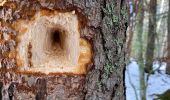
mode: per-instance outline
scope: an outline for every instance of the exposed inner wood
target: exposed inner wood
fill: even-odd
[[[0,0],[0,6],[3,6],[7,1],[8,0]]]
[[[14,25],[15,27],[18,31],[20,35],[19,34],[17,38],[18,40],[17,53],[18,51],[17,58],[17,65],[19,66],[19,70],[22,72],[38,72],[47,74],[52,73],[66,73],[81,74],[85,74],[86,72],[86,68],[87,64],[91,63],[92,54],[91,47],[90,43],[84,39],[80,38],[79,27],[79,22],[77,16],[74,11],[70,12],[60,13],[62,12],[57,12],[39,11],[35,16],[32,21],[25,21],[21,20],[15,23]],[[31,44],[31,49],[30,47]]]

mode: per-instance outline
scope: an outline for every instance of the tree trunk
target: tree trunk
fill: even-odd
[[[126,41],[127,45],[127,56],[128,60],[132,55],[131,54],[132,48],[131,50],[132,46],[132,42],[134,33],[133,30],[134,25],[134,21],[131,17],[130,20],[129,24],[130,22],[129,27],[127,39],[127,43]]]
[[[168,56],[170,59],[170,3],[169,1],[169,5],[168,18],[168,22],[167,20],[168,24],[167,23],[168,26]]]
[[[167,59],[168,57],[167,64],[167,73],[170,74],[170,2],[169,0],[169,5],[168,18],[168,22],[167,20],[168,24],[167,23],[168,28],[167,26],[168,31],[168,35],[167,39],[168,43],[168,47],[167,50],[168,52],[167,57],[168,55]]]
[[[144,66],[143,51],[143,37],[142,39],[143,35],[143,27],[144,13],[144,6],[143,8],[144,2],[142,1],[139,2],[139,6],[138,10],[139,8],[138,16],[137,16],[139,21],[137,23],[137,37],[139,46],[138,49],[138,62],[140,69],[140,94],[141,100],[146,100],[146,92],[145,77]]]
[[[3,5],[0,9],[0,72],[0,99],[5,100],[7,99],[12,100],[123,100],[125,95],[124,92],[124,81],[125,55],[125,40],[128,16],[126,7],[125,0],[48,0],[14,0],[8,1],[4,0],[0,5]],[[61,60],[59,64],[63,65],[62,61],[65,60],[57,53],[51,53],[60,48],[65,50],[66,54],[69,53],[68,60],[76,63],[77,48],[78,49],[82,47],[76,44],[79,44],[79,35],[75,35],[76,32],[80,32],[80,45],[87,45],[87,48],[80,50],[80,54],[84,50],[90,52],[90,44],[92,47],[93,52],[81,56],[87,58],[82,60],[84,63],[92,53],[93,58],[92,62],[85,63],[85,70],[83,65],[80,66],[81,70],[74,70],[68,70],[73,68],[68,66],[59,68],[53,68],[52,66],[58,64],[56,59]],[[55,62],[47,64],[51,66],[42,66],[46,60],[53,61]],[[26,47],[24,44],[31,40]],[[78,30],[70,28],[76,28],[76,25],[78,25]],[[49,52],[41,54],[44,50]],[[58,56],[54,59],[50,59],[54,56]],[[67,33],[75,34],[73,35],[68,35]],[[53,35],[46,34],[48,32]],[[47,38],[47,40],[43,40],[43,38]],[[53,48],[53,46],[57,46],[57,48]],[[26,49],[28,53],[24,53]],[[46,36],[42,37],[44,33]],[[77,23],[76,19],[78,19],[78,24]]]
[[[150,8],[149,12],[150,10],[149,15],[149,25],[148,36],[147,43],[146,58],[146,72],[150,72],[152,70],[152,66],[154,55],[155,43],[156,29],[156,14],[157,0],[150,0]]]

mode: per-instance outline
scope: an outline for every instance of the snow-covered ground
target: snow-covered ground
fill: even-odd
[[[159,72],[155,72],[154,74],[150,75],[148,82],[147,91],[147,100],[154,100],[152,99],[156,98],[156,95],[154,94],[161,94],[167,90],[170,89],[170,75],[165,74],[166,64],[167,63],[162,63],[160,68]],[[138,97],[138,100],[140,100],[140,86],[139,71],[139,67],[137,63],[138,62],[132,61],[126,68],[125,76],[126,92],[126,100],[137,100],[134,89],[135,87],[137,97]],[[159,67],[159,63],[158,62],[154,62],[153,65],[153,69],[157,69]]]

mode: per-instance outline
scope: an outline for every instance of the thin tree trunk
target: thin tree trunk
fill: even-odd
[[[126,5],[124,0],[56,0],[12,0],[6,2],[0,10],[0,69],[0,99],[5,100],[9,99],[12,100],[19,100],[17,99],[26,100],[91,100],[122,100],[125,98],[124,89],[124,80],[125,56],[125,43],[127,23],[128,17]],[[53,16],[54,13],[45,13],[46,9],[50,12],[55,11],[64,12],[68,12],[73,11],[72,14],[77,14],[80,26],[79,27],[80,33],[80,37],[84,39],[90,43],[93,49],[93,63],[87,65],[87,73],[82,75],[78,75],[73,73],[69,74],[65,74],[61,73],[58,74],[54,73],[48,75],[40,73],[32,73],[20,72],[17,70],[21,67],[27,67],[29,66],[19,66],[17,57],[18,53],[17,49],[19,41],[17,39],[19,32],[23,32],[25,35],[25,28],[19,29],[18,31],[19,26],[25,27],[28,25],[22,26],[22,23],[17,25],[17,23],[21,22],[26,23],[30,23],[35,19],[38,12],[43,11],[42,15],[49,16]],[[34,45],[27,48],[34,48]],[[42,30],[44,29],[38,28],[36,30]],[[31,63],[30,63],[29,67],[33,67]],[[48,26],[48,22],[44,25]],[[29,36],[24,39],[30,38]],[[28,71],[25,68],[24,71]]]
[[[127,49],[128,53],[127,51],[128,55],[127,53],[128,56],[126,57],[130,58],[132,49],[131,50],[132,46],[132,42],[134,33],[133,32],[133,25],[134,27],[133,23],[134,25],[133,19],[130,19],[129,32],[128,34],[130,34],[126,37],[128,37],[127,44]]]
[[[150,5],[150,9],[149,12],[150,10],[149,15],[149,25],[148,36],[147,43],[146,58],[146,72],[150,72],[152,70],[152,66],[154,55],[155,44],[156,30],[156,14],[157,0],[150,0],[150,4],[148,5]]]
[[[168,22],[167,20],[168,24],[167,23],[168,27],[168,29],[167,27],[168,31],[168,56],[170,59],[170,2],[169,0],[169,5],[168,18]]]
[[[144,13],[144,9],[143,5],[144,7],[144,2],[142,1],[141,0],[139,4],[138,17],[137,15],[139,22],[138,20],[137,27],[137,36],[139,44],[138,51],[138,61],[140,69],[140,96],[141,100],[146,100],[146,94],[145,79],[144,66],[143,51],[143,39],[142,41],[143,33],[143,27]]]
[[[168,50],[167,55],[167,59],[168,57],[167,64],[167,73],[170,74],[170,0],[169,2],[169,6],[168,17],[168,21],[166,22],[168,22],[167,26],[168,24],[167,30],[168,28],[168,38],[167,36],[168,45],[167,52]]]

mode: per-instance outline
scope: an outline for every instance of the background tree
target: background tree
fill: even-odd
[[[147,43],[146,58],[146,67],[145,65],[146,69],[146,72],[150,72],[152,70],[152,66],[154,55],[155,44],[156,30],[156,14],[157,0],[150,0],[149,7],[149,23],[148,36]]]
[[[151,94],[149,90],[151,89],[155,90],[153,89],[155,88],[150,85],[153,84],[150,80],[160,80],[158,79],[153,79],[154,74],[156,76],[166,77],[169,75],[164,74],[165,69],[165,65],[164,62],[167,63],[167,58],[164,58],[169,50],[167,52],[167,43],[168,45],[167,39],[170,39],[167,35],[167,24],[168,6],[169,8],[168,0],[129,0],[131,2],[135,2],[137,1],[137,5],[139,5],[139,9],[138,7],[136,8],[135,6],[135,11],[137,10],[137,14],[136,11],[133,16],[137,15],[137,17],[130,19],[135,21],[134,22],[134,26],[132,28],[129,26],[133,30],[128,33],[130,37],[126,37],[129,38],[133,37],[132,41],[130,46],[126,46],[128,47],[132,47],[130,57],[135,59],[129,59],[130,61],[129,65],[127,67],[127,84],[127,94],[129,91],[129,94],[133,94],[133,96],[136,96],[135,100],[137,100],[138,97],[142,100],[146,100],[147,98],[149,99],[148,95]],[[134,97],[130,96],[127,96],[127,99],[131,100]],[[144,71],[144,66],[146,69],[147,74]],[[143,2],[143,6],[141,8],[141,2]],[[157,89],[162,87],[157,85]],[[136,80],[140,80],[138,81],[136,83]],[[157,90],[153,91],[151,92],[157,92],[155,91]],[[148,90],[146,93],[146,89]],[[130,42],[127,43],[130,44]],[[139,70],[140,67],[140,72]],[[140,86],[139,84],[140,81]]]
[[[137,52],[138,50],[138,60],[137,58],[139,66],[140,70],[140,94],[141,100],[146,100],[146,93],[145,78],[144,66],[145,68],[144,64],[143,53],[143,29],[144,13],[144,0],[140,0],[142,1],[139,1],[138,15],[137,16],[138,20],[136,29],[137,31],[137,38],[138,42],[137,40],[139,46],[138,47]]]
[[[167,39],[168,45],[167,52],[168,50],[167,54],[168,58],[167,56],[168,60],[167,58],[167,71],[170,75],[170,2],[169,0],[169,5],[168,16],[167,27],[168,25],[167,30],[168,28],[168,34]]]

